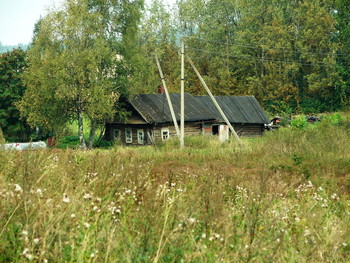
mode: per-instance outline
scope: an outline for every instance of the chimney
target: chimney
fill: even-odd
[[[160,93],[161,94],[165,92],[164,87],[160,85],[157,87],[157,93]]]

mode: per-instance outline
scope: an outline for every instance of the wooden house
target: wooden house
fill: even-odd
[[[152,144],[161,141],[165,141],[172,137],[176,137],[176,131],[172,119],[166,96],[164,93],[162,94],[143,94],[135,95],[127,102],[127,109],[130,113],[130,117],[125,121],[120,121],[116,120],[110,123],[106,123],[105,130],[105,138],[108,140],[118,140],[124,145],[143,145]],[[190,136],[202,134],[202,127],[204,123],[209,123],[214,121],[215,117],[201,105],[199,101],[189,94],[185,93],[185,136]],[[169,94],[173,105],[175,115],[178,122],[180,122],[180,93]]]
[[[124,145],[144,145],[153,144],[160,141],[165,141],[172,137],[176,137],[176,131],[172,119],[166,96],[165,94],[139,94],[131,97],[127,103],[127,109],[130,113],[130,117],[126,121],[116,120],[105,124],[105,139],[110,140],[118,140]],[[190,136],[204,134],[209,134],[218,135],[222,141],[227,139],[229,135],[228,128],[208,96],[195,96],[185,93],[185,137]],[[221,107],[239,135],[244,136],[254,136],[261,135],[264,129],[264,124],[270,123],[266,115],[255,98],[251,96],[235,97],[222,96],[216,98]],[[174,93],[169,95],[173,106],[176,119],[180,123],[180,94]]]
[[[269,119],[254,96],[214,96],[217,102],[238,135],[246,137],[260,136],[264,132],[266,124],[270,123]],[[217,110],[209,96],[194,96],[201,104],[203,106],[215,116],[215,119],[219,121],[204,129],[204,133],[219,134],[222,140],[226,139],[229,131],[225,123],[218,110]],[[220,135],[220,130],[224,133]]]

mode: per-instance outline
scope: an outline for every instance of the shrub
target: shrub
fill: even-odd
[[[307,128],[309,124],[308,125],[307,118],[303,115],[297,117],[291,121],[291,126],[299,129],[303,129]]]

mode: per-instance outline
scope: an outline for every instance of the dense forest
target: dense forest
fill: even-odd
[[[98,0],[66,0],[62,7],[51,11],[36,24],[25,64],[17,71],[26,90],[23,96],[12,103],[33,128],[40,127],[48,132],[61,130],[69,122],[78,121],[81,144],[85,144],[83,136],[83,118],[90,122],[90,134],[92,139],[98,124],[118,114],[125,117],[122,105],[118,104],[118,97],[139,93],[154,93],[161,82],[155,61],[155,54],[160,58],[168,87],[171,92],[180,92],[180,45],[184,42],[186,55],[190,57],[215,95],[254,95],[270,114],[314,113],[346,109],[349,104],[350,61],[349,28],[350,15],[349,0],[287,0],[272,1],[250,0],[179,0],[172,7],[159,0],[153,0],[147,4],[142,0],[112,0],[107,2]],[[185,88],[187,92],[201,95],[205,92],[190,65],[186,63]],[[12,78],[3,73],[0,82],[3,95]],[[12,72],[10,68],[5,68],[3,62],[1,72]]]

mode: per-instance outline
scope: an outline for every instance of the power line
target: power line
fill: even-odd
[[[248,56],[232,55],[233,54],[227,55],[227,53],[220,52],[210,51],[206,49],[196,48],[186,46],[186,49],[200,51],[219,55],[223,56],[227,58],[235,58],[253,60],[264,62],[278,62],[288,64],[294,64],[306,66],[316,66],[327,67],[331,66],[327,63],[304,63],[300,61],[291,61],[279,59],[273,59],[265,57],[266,58]],[[350,66],[344,66],[342,67],[349,68],[350,68]]]
[[[231,46],[245,47],[248,48],[259,50],[259,51],[263,49],[273,50],[280,51],[287,53],[294,53],[292,54],[300,53],[312,55],[329,55],[329,53],[323,52],[318,52],[304,51],[300,49],[282,48],[284,49],[266,46],[264,49],[263,45],[259,47],[257,46],[251,45],[247,45],[239,44],[232,42],[233,38],[229,38]],[[221,41],[217,41],[196,37],[182,37],[185,39],[195,39],[207,42],[215,43],[225,45],[227,45],[227,42]],[[342,57],[350,56],[350,53],[335,53],[331,55]]]

